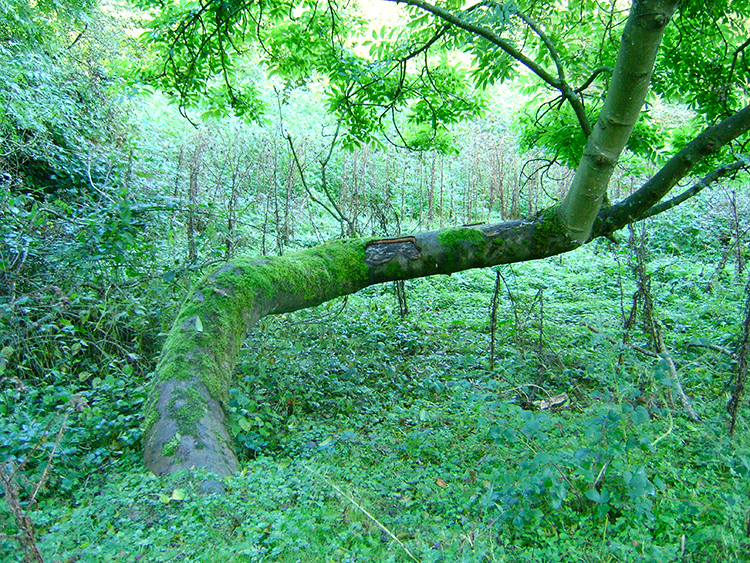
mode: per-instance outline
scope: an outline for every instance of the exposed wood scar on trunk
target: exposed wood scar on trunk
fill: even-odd
[[[393,258],[399,256],[413,260],[421,258],[421,249],[418,245],[415,237],[411,236],[404,237],[374,240],[367,243],[365,249],[365,263],[369,265],[378,265],[387,262]]]

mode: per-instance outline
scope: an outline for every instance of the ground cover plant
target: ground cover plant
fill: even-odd
[[[409,314],[401,318],[392,287],[375,287],[317,309],[268,318],[246,343],[230,402],[232,426],[242,461],[241,472],[223,483],[227,491],[207,493],[194,473],[158,478],[140,469],[134,450],[100,470],[85,475],[64,463],[81,455],[74,435],[92,426],[90,409],[69,416],[70,433],[51,470],[61,478],[75,478],[75,488],[46,488],[30,513],[43,560],[252,561],[700,561],[713,556],[728,561],[745,561],[750,547],[746,527],[750,448],[745,418],[732,438],[726,434],[728,385],[736,366],[731,356],[704,346],[730,347],[740,336],[744,283],[729,264],[709,290],[705,285],[715,272],[711,253],[680,236],[681,226],[651,224],[649,269],[654,306],[681,380],[702,420],[694,423],[680,405],[663,358],[648,355],[649,337],[639,319],[630,329],[623,328],[638,285],[631,270],[635,259],[626,241],[601,243],[572,255],[498,270],[505,282],[500,291],[494,366],[490,368],[490,307],[495,288],[496,272],[479,270],[407,283]],[[9,538],[15,532],[8,518],[2,547],[9,560],[20,560],[21,553]],[[565,393],[568,400],[557,409],[541,409],[539,401]],[[105,381],[91,392],[101,396],[108,388]],[[135,432],[138,420],[123,423]]]

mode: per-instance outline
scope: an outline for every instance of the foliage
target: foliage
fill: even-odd
[[[143,74],[146,80],[160,85],[166,92],[176,94],[184,105],[208,104],[211,115],[225,115],[230,108],[237,115],[256,119],[266,109],[256,83],[240,76],[250,60],[263,60],[270,73],[293,85],[299,84],[313,77],[328,84],[328,111],[345,124],[344,146],[351,148],[361,143],[377,143],[381,141],[380,133],[390,132],[397,144],[413,142],[415,147],[451,149],[448,126],[478,112],[484,102],[466,81],[466,68],[452,62],[447,51],[442,51],[437,58],[420,60],[416,47],[424,34],[421,30],[412,38],[408,30],[399,38],[395,29],[374,31],[371,38],[365,36],[364,21],[353,7],[319,6],[317,2],[290,3],[285,1],[274,2],[264,7],[238,6],[233,9],[220,2],[209,2],[197,10],[192,4],[177,1],[161,7],[150,22],[149,44],[164,55]],[[381,59],[375,63],[361,53],[363,47]],[[252,57],[247,54],[252,39],[260,47]],[[406,121],[396,115],[405,109]],[[143,8],[151,8],[153,3],[143,2]]]
[[[747,555],[743,506],[750,469],[746,422],[734,440],[725,437],[726,382],[733,368],[730,357],[690,346],[698,336],[726,347],[739,337],[738,313],[743,284],[727,267],[722,283],[709,292],[702,291],[720,240],[676,248],[693,216],[653,225],[651,269],[654,295],[685,384],[705,422],[699,425],[690,422],[669,399],[670,384],[659,362],[621,343],[620,306],[636,288],[628,275],[626,246],[594,245],[569,256],[503,269],[508,286],[501,297],[499,356],[494,370],[488,370],[488,305],[492,292],[493,272],[478,271],[408,283],[411,316],[400,321],[390,288],[371,288],[343,302],[266,320],[248,341],[231,402],[233,425],[243,457],[243,469],[218,496],[202,492],[208,476],[153,477],[136,468],[138,453],[122,447],[119,459],[84,478],[80,449],[100,423],[88,407],[72,425],[66,452],[55,461],[56,479],[71,479],[72,489],[51,486],[31,515],[39,530],[39,546],[45,556],[103,561],[119,558],[201,561],[393,560],[439,561],[532,561],[576,557],[582,561],[668,561],[672,559],[743,561]],[[551,394],[567,392],[569,407],[554,412],[525,410],[532,382]],[[105,406],[104,381],[85,395],[90,403]],[[26,433],[44,414],[27,410]],[[117,418],[135,433],[138,420]],[[698,204],[721,206],[719,197]],[[633,329],[633,343],[645,337]],[[543,288],[543,309],[537,294]]]
[[[111,180],[120,171],[113,168],[113,160],[126,160],[128,131],[123,109],[124,99],[115,101],[111,90],[118,80],[113,72],[118,61],[134,54],[128,51],[127,41],[112,39],[114,21],[88,3],[39,3],[29,7],[22,2],[10,2],[3,11],[5,40],[0,50],[0,97],[4,110],[0,118],[0,171],[3,185],[14,190],[58,192],[71,196]]]
[[[750,7],[744,2],[721,1],[708,4],[696,0],[681,3],[679,15],[665,37],[663,55],[665,62],[655,77],[654,85],[656,92],[672,100],[678,95],[709,122],[720,116],[728,115],[746,103],[748,83],[750,76],[745,51],[748,46],[746,42],[742,43],[745,22],[750,13]]]
[[[530,113],[538,116],[526,124],[528,139],[563,157],[565,165],[577,164],[582,143],[595,118],[607,90],[626,13],[619,3],[578,0],[564,10],[550,10],[545,2],[528,1],[476,4],[407,2],[408,8],[391,10],[382,27],[369,30],[358,6],[309,0],[298,5],[281,0],[260,7],[208,2],[199,9],[189,2],[161,3],[151,22],[150,43],[162,56],[149,76],[167,90],[177,92],[184,105],[201,101],[220,107],[233,107],[239,115],[257,116],[264,109],[253,83],[237,75],[247,60],[246,53],[253,41],[259,47],[254,54],[275,74],[294,84],[324,76],[330,111],[345,125],[345,145],[380,142],[379,133],[387,133],[393,142],[421,149],[454,150],[447,136],[450,126],[482,110],[486,88],[520,78],[533,98]],[[687,103],[708,122],[739,110],[747,99],[747,70],[743,28],[748,9],[744,2],[683,2],[666,34],[654,81],[654,94],[665,101]],[[628,147],[639,154],[653,156],[663,147],[662,137],[653,134],[655,124],[644,115],[641,131]]]

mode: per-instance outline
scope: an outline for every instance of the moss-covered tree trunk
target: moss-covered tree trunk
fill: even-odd
[[[381,282],[416,278],[505,263],[530,260],[572,250],[570,240],[562,234],[556,213],[551,210],[532,219],[494,225],[448,229],[389,239],[336,241],[283,257],[232,261],[205,278],[184,303],[169,334],[157,367],[145,415],[145,436],[144,453],[146,466],[158,475],[183,469],[205,469],[220,475],[228,475],[237,469],[237,463],[225,422],[228,391],[237,357],[248,330],[263,316],[303,309]]]
[[[637,219],[660,200],[701,159],[750,129],[750,106],[706,130],[666,164],[664,168],[628,199],[604,210],[599,209],[613,167],[623,149],[642,104],[662,31],[675,7],[674,0],[643,0],[634,2],[618,60],[613,80],[601,118],[587,145],[572,189],[561,205],[546,210],[531,218],[497,224],[448,229],[388,239],[336,241],[283,257],[231,261],[201,281],[183,305],[169,335],[155,373],[145,415],[144,456],[147,468],[160,475],[183,469],[204,469],[225,477],[237,469],[237,460],[225,422],[228,393],[238,353],[249,329],[263,316],[312,306],[375,284],[537,259],[572,250],[593,236],[605,235]]]

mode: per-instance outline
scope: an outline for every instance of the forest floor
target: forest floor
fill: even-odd
[[[44,561],[243,561],[323,563],[409,561],[437,562],[610,561],[750,561],[749,527],[750,449],[747,419],[740,419],[734,436],[727,435],[727,405],[736,364],[730,354],[705,345],[730,348],[741,338],[745,281],[731,264],[716,274],[716,260],[682,247],[680,233],[661,230],[647,265],[653,319],[663,335],[667,354],[656,355],[633,272],[634,254],[626,243],[596,242],[569,255],[536,262],[406,282],[409,313],[401,317],[392,285],[374,287],[314,309],[265,319],[252,333],[237,368],[237,385],[232,392],[231,419],[242,461],[241,473],[225,481],[226,492],[206,494],[199,483],[210,476],[181,475],[160,478],[143,471],[136,453],[127,453],[78,481],[74,490],[63,498],[49,491],[30,514]],[[677,395],[670,358],[700,420],[691,420]],[[20,560],[21,552],[8,537],[0,545],[10,561]],[[495,352],[492,358],[491,308],[496,294]]]

